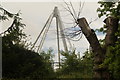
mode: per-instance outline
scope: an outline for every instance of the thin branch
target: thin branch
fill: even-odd
[[[92,19],[89,23],[89,25],[93,22],[99,19],[98,18],[94,19],[92,22]]]
[[[74,22],[68,22],[62,21],[63,23],[68,24],[74,24]]]
[[[74,8],[72,3],[70,2],[71,7],[73,11],[75,17],[77,20],[77,15]]]
[[[65,5],[66,3],[67,8],[64,7],[71,15],[75,21],[76,24],[77,22],[77,21],[73,13],[72,14],[72,10],[70,8],[68,3],[64,1]]]
[[[7,32],[11,31],[12,27],[13,28],[16,21],[16,20],[15,18],[11,25],[8,29],[1,33],[0,34],[1,35],[6,33]]]
[[[85,2],[83,2],[82,6],[80,1],[80,5],[78,15],[77,17],[79,18],[80,15],[84,6]]]

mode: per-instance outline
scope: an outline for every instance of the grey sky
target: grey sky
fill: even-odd
[[[59,6],[58,7],[60,11],[61,17],[64,22],[70,22],[71,17],[69,16],[65,17],[66,13],[61,5],[62,3],[62,5],[65,3],[59,2],[60,3],[54,2],[3,2],[2,5],[4,8],[13,13],[17,13],[20,9],[21,11],[21,16],[23,20],[23,21],[26,25],[25,30],[24,28],[24,32],[28,35],[32,35],[28,38],[32,38],[29,40],[32,42],[34,42],[44,25],[47,20],[49,16],[52,12],[55,6]],[[97,2],[85,2],[85,4],[80,17],[85,17],[87,20],[89,22],[97,18],[97,14],[96,9],[97,9],[99,5],[98,6]],[[55,32],[56,34],[55,28],[56,30],[55,26],[54,19],[52,23],[51,26],[51,27],[44,45],[43,48],[44,49],[49,49],[47,48],[51,47],[55,50],[57,50],[57,45],[53,43],[57,43],[56,41],[56,37]],[[82,53],[86,51],[87,48],[89,48],[89,45],[87,41],[83,35],[83,38],[79,41],[75,42],[71,41],[72,45],[73,43],[75,47],[78,53],[79,52],[80,52],[82,56],[83,55]],[[99,19],[90,24],[90,27],[93,29],[99,28],[103,26],[103,22],[101,22],[105,19],[104,18],[100,18],[102,19]],[[3,32],[7,27],[9,22],[5,23],[3,23]],[[76,10],[77,9],[78,9],[79,2],[74,3],[73,1],[73,3]],[[65,27],[72,27],[73,25],[64,24]],[[103,35],[99,35],[98,37],[99,39],[104,37]]]

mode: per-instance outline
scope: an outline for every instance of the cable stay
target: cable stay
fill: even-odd
[[[35,46],[38,40],[45,29],[49,21],[53,15],[53,12],[49,17],[47,21],[39,34],[32,47],[31,48],[32,51]]]
[[[46,28],[43,34],[42,38],[38,47],[38,48],[37,52],[40,53],[42,47],[44,42],[47,35],[47,33],[50,27],[50,23],[51,23],[53,18],[53,14],[52,14],[48,22],[49,24],[46,25]]]
[[[37,38],[33,44],[33,47],[32,45],[31,50],[34,50],[35,51],[35,46],[39,39],[41,38],[40,42],[37,48],[36,49],[37,49],[37,53],[41,53],[41,50],[45,40],[50,27],[52,21],[55,16],[56,20],[56,25],[57,37],[57,41],[58,53],[58,57],[59,69],[60,67],[60,37],[59,37],[60,35],[63,43],[64,51],[67,52],[68,52],[68,48],[66,40],[67,40],[69,45],[70,45],[70,50],[72,50],[72,46],[69,39],[65,37],[64,26],[61,19],[59,11],[57,7],[55,7],[52,13],[49,17],[44,26],[39,34]]]
[[[57,38],[58,40],[59,36],[60,35],[61,35],[62,40],[64,48],[64,51],[67,52],[68,52],[68,49],[66,41],[66,39],[69,41],[68,42],[69,46],[70,45],[71,48],[72,46],[69,40],[70,39],[67,39],[67,38],[65,39],[65,38],[64,28],[63,30],[64,26],[62,23],[62,22],[59,11],[57,7],[55,7],[52,13],[49,17],[44,26],[39,34],[32,47],[31,46],[31,50],[34,50],[35,46],[41,36],[41,39],[38,47],[37,52],[40,53],[46,37],[47,35],[48,30],[49,32],[50,25],[54,17],[56,18],[56,23],[57,35],[58,37]],[[59,44],[59,40],[56,41],[58,41],[57,43],[59,46],[58,42]],[[59,30],[60,28],[60,33],[59,35]],[[60,50],[59,49],[59,51],[60,51]]]

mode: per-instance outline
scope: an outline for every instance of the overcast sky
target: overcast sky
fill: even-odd
[[[66,16],[67,14],[65,10],[64,12],[64,8],[61,5],[65,6],[63,2],[3,2],[1,3],[3,7],[12,13],[16,13],[20,10],[22,14],[20,16],[22,17],[23,21],[26,25],[24,32],[28,35],[32,35],[28,38],[32,38],[29,40],[33,43],[39,34],[44,25],[47,20],[49,16],[53,11],[53,10],[56,5],[59,9],[61,16],[63,22],[67,22],[69,23],[72,18],[70,16]],[[96,11],[99,5],[97,2],[85,2],[82,12],[80,16],[81,17],[85,17],[87,20],[89,22],[97,18],[98,13]],[[55,22],[54,19],[51,25],[49,33],[48,31],[47,39],[44,44],[42,49],[45,50],[51,47],[53,48],[55,52],[53,53],[57,54],[56,35],[56,31]],[[89,44],[84,36],[83,36],[81,40],[74,42],[76,41],[71,41],[72,45],[75,47],[77,52],[80,52],[81,56],[84,54],[81,54],[85,52],[88,47],[89,49]],[[102,19],[98,19],[90,24],[90,26],[92,29],[96,29],[101,27],[103,26],[103,22],[104,18],[100,18]],[[6,27],[11,24],[9,23],[11,22],[6,22],[8,23],[3,22],[2,32],[3,31],[8,28]],[[74,7],[76,10],[77,13],[79,2],[73,2]],[[67,27],[73,27],[73,25],[69,25],[64,23],[64,26]],[[100,34],[98,34],[98,38],[104,38],[104,36]],[[61,44],[61,49],[63,49],[62,44],[62,42],[60,42]]]

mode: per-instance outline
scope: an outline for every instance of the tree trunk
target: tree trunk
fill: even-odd
[[[105,48],[109,47],[110,46],[114,46],[116,41],[117,41],[117,36],[115,36],[116,31],[117,33],[118,27],[118,22],[119,20],[117,18],[113,17],[109,17],[104,20],[104,21],[106,24],[107,29],[107,33],[105,39]]]
[[[100,45],[100,44],[95,33],[93,29],[90,28],[85,18],[81,18],[77,20],[79,21],[78,22],[79,26],[81,29],[83,33],[87,39],[90,44],[90,45],[92,48],[92,50],[94,54],[94,76],[92,77],[101,79],[105,78],[108,78],[108,74],[105,69],[105,68],[98,66],[103,63],[104,57],[105,52],[104,51]]]
[[[117,42],[117,36],[115,36],[115,34],[118,30],[118,24],[119,20],[117,18],[113,17],[109,17],[104,20],[104,21],[106,24],[107,32],[105,33],[107,33],[105,37],[105,46],[104,44],[105,57],[108,53],[109,54],[110,47],[113,46],[114,48],[115,44],[116,40]],[[106,69],[108,69],[108,66],[106,66]],[[114,54],[114,53],[113,52],[113,54]],[[112,79],[112,76],[111,77]]]

